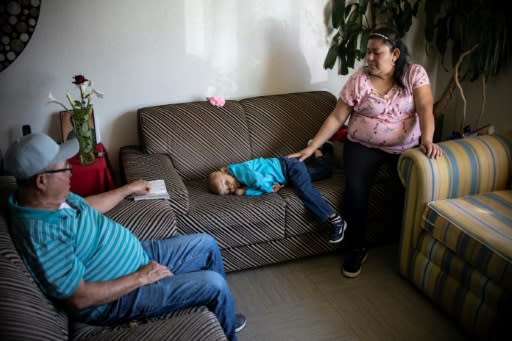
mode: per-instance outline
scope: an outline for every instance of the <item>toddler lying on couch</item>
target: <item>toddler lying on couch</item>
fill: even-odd
[[[208,179],[208,188],[210,192],[220,195],[235,194],[233,195],[258,196],[267,193],[277,192],[286,185],[290,185],[307,208],[322,222],[328,222],[330,226],[329,237],[329,243],[342,242],[347,225],[343,218],[336,212],[329,205],[312,185],[312,181],[323,179],[332,175],[332,147],[331,143],[326,143],[314,153],[313,157],[303,162],[295,158],[277,157],[252,159],[241,163],[231,164],[209,174]]]

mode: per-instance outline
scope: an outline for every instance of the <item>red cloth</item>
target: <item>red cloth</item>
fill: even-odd
[[[348,127],[346,126],[342,126],[331,138],[330,140],[335,141],[339,141],[343,142],[346,141],[348,132]]]
[[[78,155],[68,160],[72,166],[71,187],[70,191],[83,197],[104,192],[116,188],[107,164],[105,154],[106,156],[106,151],[101,143],[96,146],[95,151],[104,153],[102,157],[96,157],[95,162],[88,165],[80,165]]]

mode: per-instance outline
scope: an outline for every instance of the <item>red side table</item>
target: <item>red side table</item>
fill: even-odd
[[[77,156],[76,156],[68,160],[72,167],[72,174],[70,184],[72,192],[83,197],[104,192],[116,188],[108,166],[106,158],[106,152],[104,147],[100,142],[94,150],[98,153],[104,153],[101,157],[96,157],[95,162],[88,165],[81,165]]]

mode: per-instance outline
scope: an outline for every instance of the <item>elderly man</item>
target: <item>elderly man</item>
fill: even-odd
[[[105,193],[83,198],[70,192],[71,165],[66,160],[78,152],[78,142],[73,139],[59,145],[46,134],[34,133],[23,137],[9,148],[5,156],[5,169],[17,179],[18,191],[10,196],[8,201],[11,220],[10,231],[16,247],[38,286],[49,297],[62,303],[64,307],[72,318],[86,323],[108,325],[162,315],[169,312],[192,306],[205,305],[216,315],[228,339],[236,341],[236,333],[245,326],[245,316],[235,313],[232,296],[226,281],[220,251],[214,239],[206,234],[185,235],[162,240],[139,241],[129,230],[102,214],[112,208],[128,195],[147,193],[149,189],[147,181],[139,180]]]

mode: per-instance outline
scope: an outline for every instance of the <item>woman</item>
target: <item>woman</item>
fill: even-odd
[[[347,140],[344,145],[345,188],[344,199],[344,210],[348,226],[346,234],[346,251],[343,267],[343,274],[350,278],[357,277],[367,256],[364,220],[367,212],[369,190],[379,167],[384,163],[392,163],[395,171],[400,153],[410,148],[418,146],[427,157],[435,159],[443,154],[440,147],[433,143],[434,126],[433,101],[429,78],[425,70],[421,65],[408,63],[407,59],[408,53],[407,48],[392,28],[380,28],[371,33],[368,40],[366,61],[368,65],[353,73],[341,90],[337,104],[309,145],[304,149],[288,156],[304,160],[326,141],[349,119]]]

